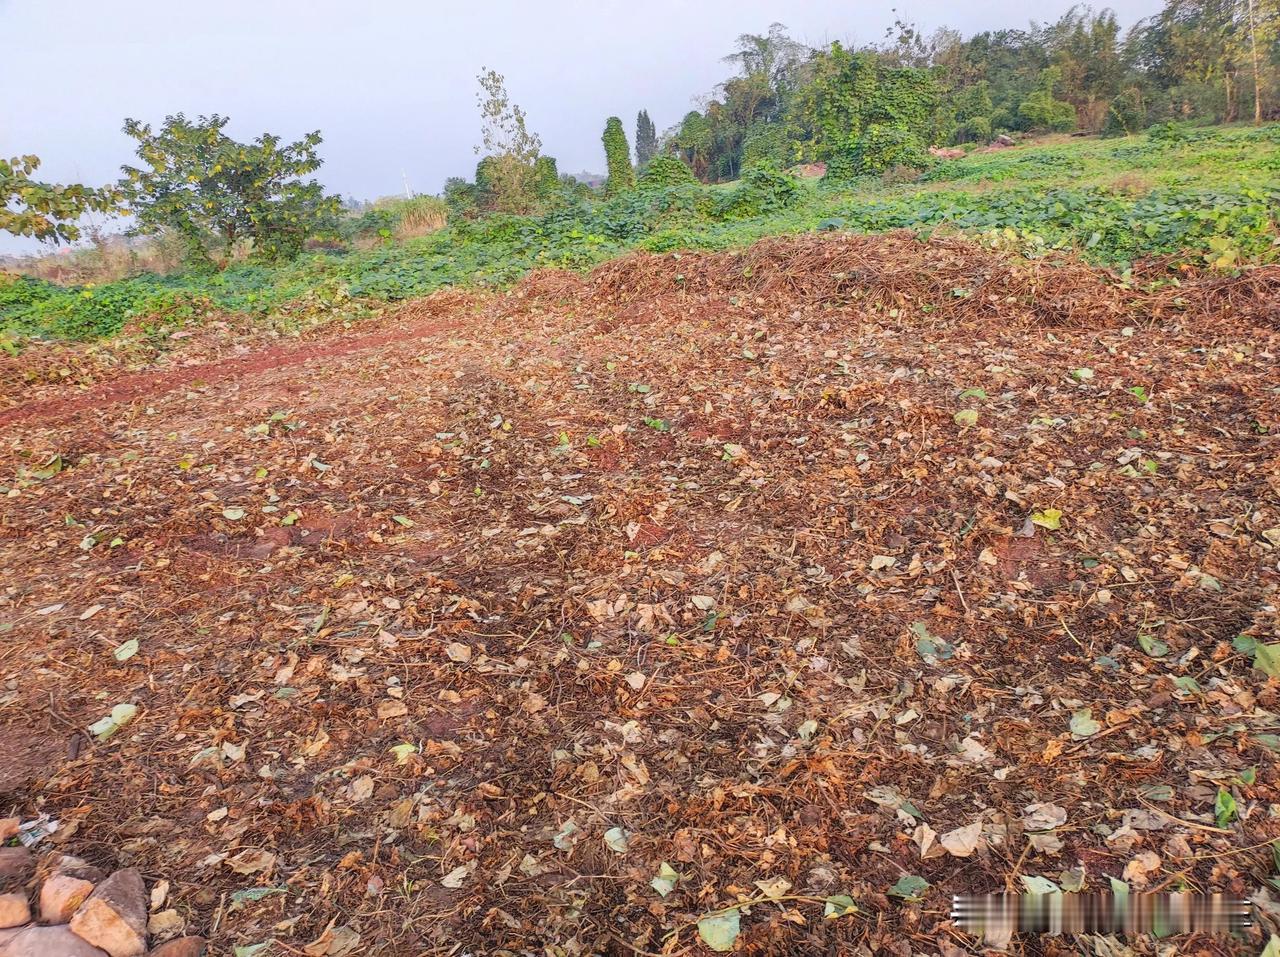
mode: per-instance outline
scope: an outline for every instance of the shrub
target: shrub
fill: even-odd
[[[460,219],[474,218],[478,211],[478,199],[475,185],[467,181],[462,177],[455,176],[447,178],[443,187],[442,194],[451,218]]]
[[[743,170],[760,167],[778,170],[787,166],[788,154],[788,141],[783,127],[778,123],[756,122],[748,129],[743,140],[741,165]]]
[[[1154,125],[1148,130],[1148,135],[1151,142],[1163,145],[1176,145],[1187,141],[1190,137],[1189,131],[1184,125],[1170,121]]]
[[[227,258],[240,240],[251,240],[255,258],[274,260],[296,257],[309,237],[335,226],[339,199],[325,194],[319,181],[302,179],[322,166],[317,150],[322,138],[317,131],[292,144],[283,144],[279,137],[266,133],[249,143],[238,143],[222,132],[230,119],[216,114],[190,121],[181,113],[166,118],[159,131],[130,118],[125,121],[124,132],[136,141],[141,167],[125,167],[120,187],[136,220],[138,232],[151,235],[170,230],[186,240],[188,255],[194,264],[209,264],[211,247]]]
[[[860,174],[881,174],[892,168],[903,167],[920,170],[930,165],[930,158],[924,146],[916,135],[905,129],[876,124],[868,127],[855,143],[851,157],[856,172]]]
[[[400,238],[424,235],[442,228],[446,225],[449,212],[448,204],[442,199],[432,196],[421,195],[410,198],[391,198],[380,200],[375,205],[375,211],[382,210],[390,214],[395,222],[393,227]]]
[[[1140,90],[1131,89],[1122,92],[1114,98],[1108,109],[1102,132],[1103,137],[1116,137],[1132,135],[1141,131],[1146,126],[1146,116]]]
[[[802,194],[803,187],[795,177],[770,169],[757,167],[747,171],[740,180],[737,186],[720,196],[715,205],[714,214],[723,218],[750,218],[794,206]]]
[[[638,185],[641,190],[663,189],[675,186],[696,184],[697,180],[690,168],[675,155],[662,155],[652,158],[639,177]]]

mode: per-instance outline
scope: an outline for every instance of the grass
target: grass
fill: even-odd
[[[361,301],[397,301],[452,285],[503,286],[538,267],[585,269],[630,250],[722,249],[743,246],[764,236],[835,228],[862,231],[958,229],[1028,256],[1065,248],[1122,273],[1137,258],[1155,256],[1225,269],[1280,258],[1276,224],[1280,209],[1280,125],[1257,129],[1241,127],[1168,131],[1116,140],[1058,138],[940,163],[911,183],[870,176],[839,185],[749,177],[727,187],[680,186],[569,206],[539,217],[495,216],[438,229],[440,210],[434,202],[406,213],[399,241],[384,236],[371,248],[313,254],[279,267],[239,263],[218,274],[141,275],[99,285],[63,286],[27,278],[0,279],[0,344],[13,348],[25,338],[90,339],[114,334],[132,320],[166,326],[191,322],[211,313],[234,312],[269,318],[302,301],[313,311],[349,317]]]

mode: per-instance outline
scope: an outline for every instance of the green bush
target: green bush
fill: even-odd
[[[696,185],[697,181],[691,169],[678,157],[671,155],[659,155],[651,159],[639,177],[638,187],[643,190],[665,189],[673,186]]]
[[[1132,89],[1124,91],[1114,98],[1108,110],[1102,133],[1105,138],[1129,136],[1142,131],[1146,124],[1146,116],[1140,91]]]
[[[858,174],[879,174],[898,167],[905,167],[913,169],[923,169],[930,165],[931,160],[927,151],[917,136],[906,129],[879,125],[873,125],[868,127],[855,143],[851,156],[854,168]]]
[[[1186,125],[1169,121],[1157,124],[1149,128],[1148,135],[1151,142],[1166,146],[1180,144],[1190,140],[1190,132]]]
[[[759,167],[747,171],[735,187],[722,194],[717,200],[714,210],[715,215],[722,218],[747,218],[779,211],[794,205],[800,198],[803,188],[795,177],[770,169]]]
[[[757,167],[779,170],[787,166],[789,157],[788,142],[784,128],[776,123],[757,122],[748,129],[743,139],[742,152],[742,169],[746,170]]]

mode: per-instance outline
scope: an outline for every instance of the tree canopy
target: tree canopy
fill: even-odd
[[[123,131],[137,142],[138,167],[124,166],[120,188],[142,234],[173,232],[183,239],[191,261],[210,262],[212,252],[228,257],[238,241],[249,241],[254,257],[271,260],[297,255],[307,238],[323,229],[339,211],[340,199],[326,195],[319,181],[302,179],[322,166],[316,150],[322,140],[318,131],[286,145],[277,135],[263,134],[250,143],[238,143],[223,132],[230,119],[216,114],[189,120],[182,113],[166,117],[159,130],[133,119],[126,119]]]

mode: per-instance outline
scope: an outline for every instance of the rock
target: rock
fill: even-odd
[[[16,836],[19,830],[21,822],[20,818],[13,817],[0,819],[0,844]]]
[[[1000,134],[995,138],[994,143],[1000,146],[1008,147],[1016,145],[1016,141],[1011,137],[1005,134]]]
[[[173,908],[153,913],[149,918],[147,929],[149,936],[158,941],[164,941],[182,934],[186,928],[186,923],[177,910]]]
[[[40,889],[39,902],[39,913],[41,921],[48,924],[61,924],[69,922],[77,910],[93,891],[95,886],[93,882],[65,874],[57,873],[45,880]]]
[[[26,847],[0,847],[0,887],[10,884],[25,884],[35,871],[35,864],[33,856]]]
[[[100,868],[89,864],[80,857],[53,852],[46,855],[41,859],[38,871],[38,877],[43,880],[54,874],[60,874],[77,878],[95,884],[99,883],[106,878],[107,872]]]
[[[136,957],[146,952],[147,898],[144,883],[137,869],[129,868],[114,873],[99,884],[71,919],[70,928],[83,939],[107,952],[112,957]]]
[[[106,952],[89,944],[71,931],[67,925],[33,926],[21,930],[7,941],[0,935],[0,957],[109,957]]]
[[[196,936],[188,936],[173,940],[159,946],[150,951],[148,957],[202,957],[206,950],[206,939]]]
[[[0,928],[14,928],[28,923],[31,918],[30,908],[26,895],[21,893],[0,894]]]

